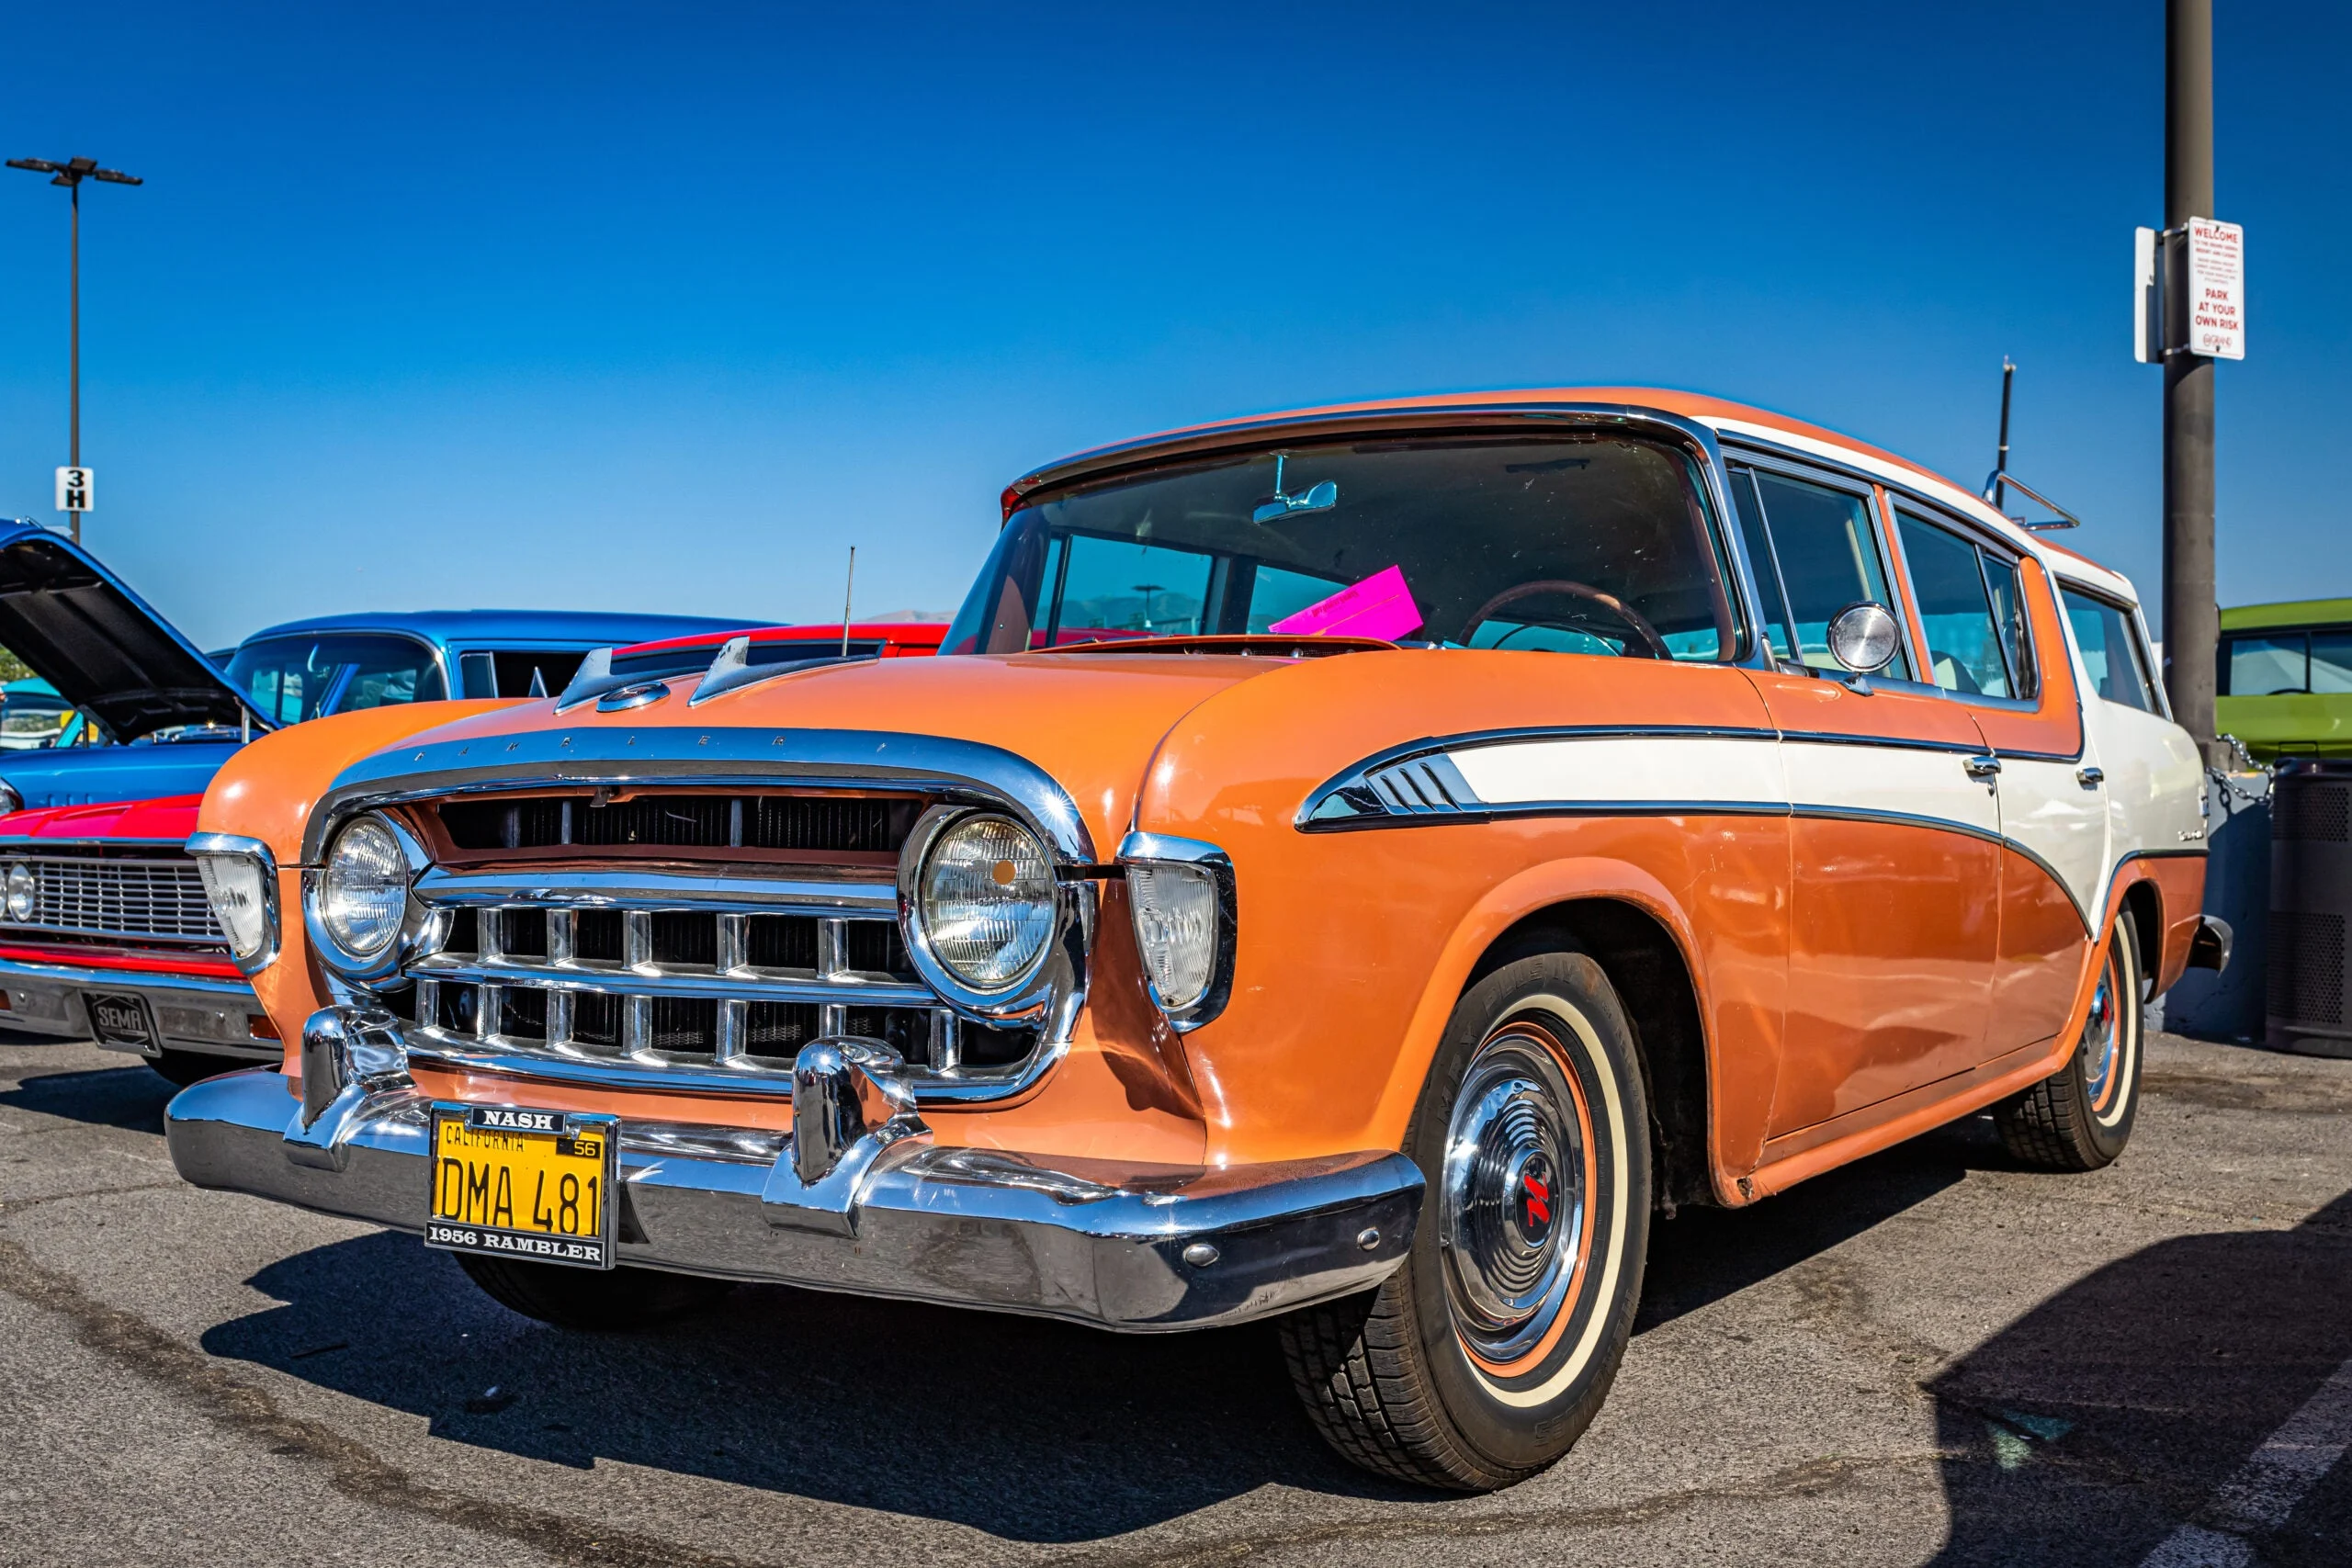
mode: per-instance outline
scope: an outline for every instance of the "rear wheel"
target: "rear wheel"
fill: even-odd
[[[470,1279],[492,1298],[518,1314],[570,1330],[616,1331],[646,1326],[708,1305],[732,1287],[724,1281],[629,1267],[600,1271],[545,1263],[457,1254],[458,1263]]]
[[[174,1048],[163,1048],[156,1057],[147,1059],[149,1066],[175,1085],[187,1087],[207,1078],[250,1065],[234,1059]]]
[[[2046,1170],[2081,1172],[2103,1168],[2120,1156],[2130,1137],[2136,1115],[2143,1038],[2143,976],[2132,916],[2120,913],[2101,959],[2101,970],[2077,1045],[2064,1069],[1995,1109],[1996,1121],[2007,1148],[2019,1161]]]
[[[1414,1241],[1404,1266],[1375,1292],[1291,1314],[1281,1325],[1291,1371],[1317,1429],[1342,1456],[1370,1470],[1409,1482],[1460,1490],[1492,1490],[1532,1475],[1565,1454],[1589,1423],[1609,1390],[1628,1338],[1644,1272],[1651,1185],[1647,1107],[1631,1028],[1605,973],[1582,953],[1548,952],[1505,965],[1464,994],[1432,1066],[1405,1145],[1428,1182]]]

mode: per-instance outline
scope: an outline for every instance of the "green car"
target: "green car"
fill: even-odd
[[[2218,677],[2217,729],[2238,739],[2257,761],[2269,761],[2282,756],[2352,756],[2352,597],[2244,606],[2222,611]]]

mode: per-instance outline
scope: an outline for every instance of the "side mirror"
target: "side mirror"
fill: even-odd
[[[1899,632],[1896,619],[1885,605],[1866,600],[1845,607],[1827,624],[1828,649],[1843,668],[1861,675],[1875,674],[1893,661],[1898,648]]]

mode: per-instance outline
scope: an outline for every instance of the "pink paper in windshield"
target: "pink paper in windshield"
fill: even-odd
[[[1424,617],[1414,604],[1400,567],[1393,566],[1270,625],[1270,633],[1287,635],[1351,636],[1383,639],[1397,638],[1420,627]]]

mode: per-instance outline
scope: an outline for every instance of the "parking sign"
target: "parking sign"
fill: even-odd
[[[75,513],[85,513],[94,510],[94,470],[85,467],[59,467],[56,470],[56,510]]]

